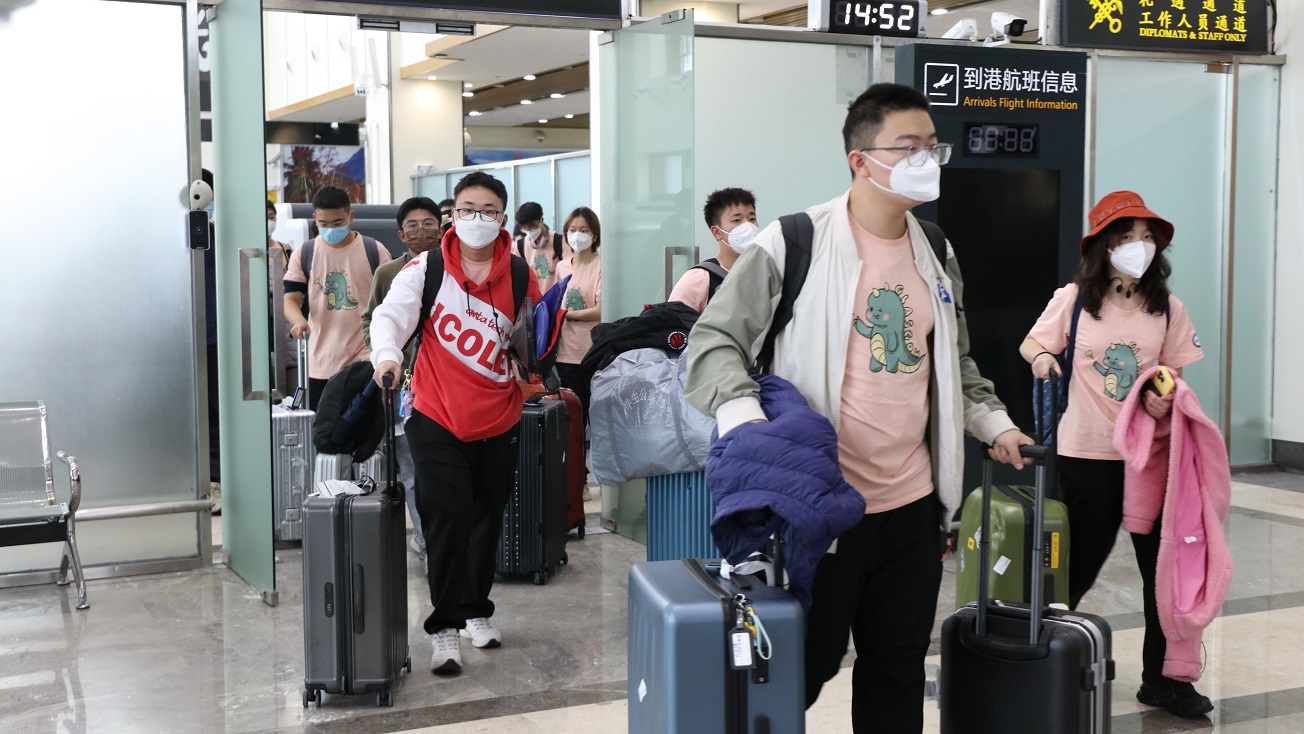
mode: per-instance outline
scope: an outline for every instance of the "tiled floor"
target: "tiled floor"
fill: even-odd
[[[331,697],[320,710],[301,708],[302,640],[299,551],[280,551],[281,605],[268,608],[232,573],[219,567],[200,572],[92,582],[93,608],[83,613],[71,609],[69,590],[48,586],[0,590],[0,732],[429,732],[442,734],[625,731],[627,718],[625,699],[626,576],[629,566],[645,557],[643,546],[615,534],[595,532],[569,543],[570,565],[543,588],[524,581],[500,581],[494,591],[506,644],[496,651],[464,648],[465,672],[455,679],[436,678],[425,667],[431,644],[418,627],[426,602],[419,561],[411,557],[409,576],[413,674],[404,678],[393,709],[376,709],[368,700]],[[1237,734],[1304,732],[1304,511],[1304,475],[1252,474],[1238,476],[1226,533],[1236,560],[1236,576],[1224,612],[1205,635],[1206,669],[1199,688],[1218,703],[1209,719],[1182,720],[1136,704],[1141,626],[1138,580],[1129,542],[1122,542],[1083,607],[1110,619],[1118,674],[1113,691],[1114,733],[1217,731]],[[819,734],[849,732],[850,674],[846,668],[807,714],[808,730]],[[953,606],[953,568],[947,567],[937,624]],[[925,702],[926,732],[938,731],[936,702]]]

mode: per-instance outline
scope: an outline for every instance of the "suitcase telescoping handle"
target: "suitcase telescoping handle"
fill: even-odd
[[[385,456],[387,491],[396,498],[401,506],[403,501],[403,493],[397,490],[398,474],[395,439],[396,421],[394,401],[394,387],[392,375],[386,373],[382,378],[383,387],[382,402],[384,406],[385,428]]]
[[[295,339],[297,354],[297,372],[298,384],[291,401],[291,408],[295,410],[302,409],[307,401],[309,388],[307,335]]]
[[[1032,555],[1029,565],[1030,585],[1029,591],[1030,613],[1029,646],[1037,646],[1040,635],[1042,604],[1042,576],[1039,559],[1043,558],[1044,548],[1043,530],[1047,472],[1047,464],[1055,454],[1052,446],[1020,446],[1020,455],[1033,460],[1035,474]],[[982,501],[979,546],[979,567],[977,612],[977,637],[986,637],[989,599],[991,497],[994,490],[993,481],[993,459],[985,457],[983,463]]]

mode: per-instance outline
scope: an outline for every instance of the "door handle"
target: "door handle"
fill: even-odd
[[[674,273],[674,258],[678,256],[691,257],[690,267],[700,262],[700,248],[696,246],[691,248],[683,246],[665,246],[664,251],[664,262],[663,266],[664,280],[664,287],[663,300],[668,300],[675,284]]]
[[[242,400],[247,401],[262,401],[265,396],[263,392],[253,389],[252,364],[252,337],[250,279],[250,260],[264,258],[264,251],[259,248],[240,248],[239,253],[239,267],[240,299]]]

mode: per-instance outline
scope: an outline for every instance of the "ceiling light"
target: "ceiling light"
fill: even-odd
[[[463,98],[470,98],[474,96],[474,92],[467,91],[462,93]]]
[[[532,81],[536,79],[536,76],[532,74],[527,74],[522,78],[526,81]]]
[[[431,81],[435,81],[437,80],[437,76],[432,75],[427,77],[427,80]]]
[[[930,11],[930,14],[933,15],[938,16],[947,14],[949,12],[947,8],[937,8]]]
[[[574,117],[574,115],[572,114],[569,114],[565,115],[566,120],[567,119],[573,119]]]
[[[550,121],[547,119],[540,119],[539,122],[541,124],[546,124]]]
[[[525,105],[529,105],[533,103],[533,101],[531,100],[525,99],[527,100],[521,100],[520,104]]]
[[[465,88],[469,89],[473,87],[473,83],[467,82],[464,83],[464,88]]]
[[[469,116],[480,116],[482,113],[479,111],[472,111],[468,112]]]
[[[553,93],[549,96],[553,99],[561,99],[565,97],[565,95],[560,93]]]

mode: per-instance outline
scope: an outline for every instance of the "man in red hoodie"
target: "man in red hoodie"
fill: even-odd
[[[511,253],[511,237],[503,227],[508,196],[504,184],[488,174],[477,172],[465,176],[455,188],[454,227],[444,235],[440,248],[423,253],[398,272],[383,302],[373,311],[370,331],[375,378],[381,386],[386,373],[399,385],[403,347],[422,321],[412,381],[413,409],[405,427],[415,465],[418,510],[427,547],[427,573],[433,610],[423,624],[433,640],[432,672],[453,674],[461,671],[460,638],[465,637],[481,648],[500,646],[503,637],[490,621],[495,609],[490,598],[503,511],[514,487],[523,392],[512,368],[507,346],[516,318],[518,292],[536,302],[542,297],[527,265]],[[439,268],[444,272],[426,319],[420,319],[428,267]]]

